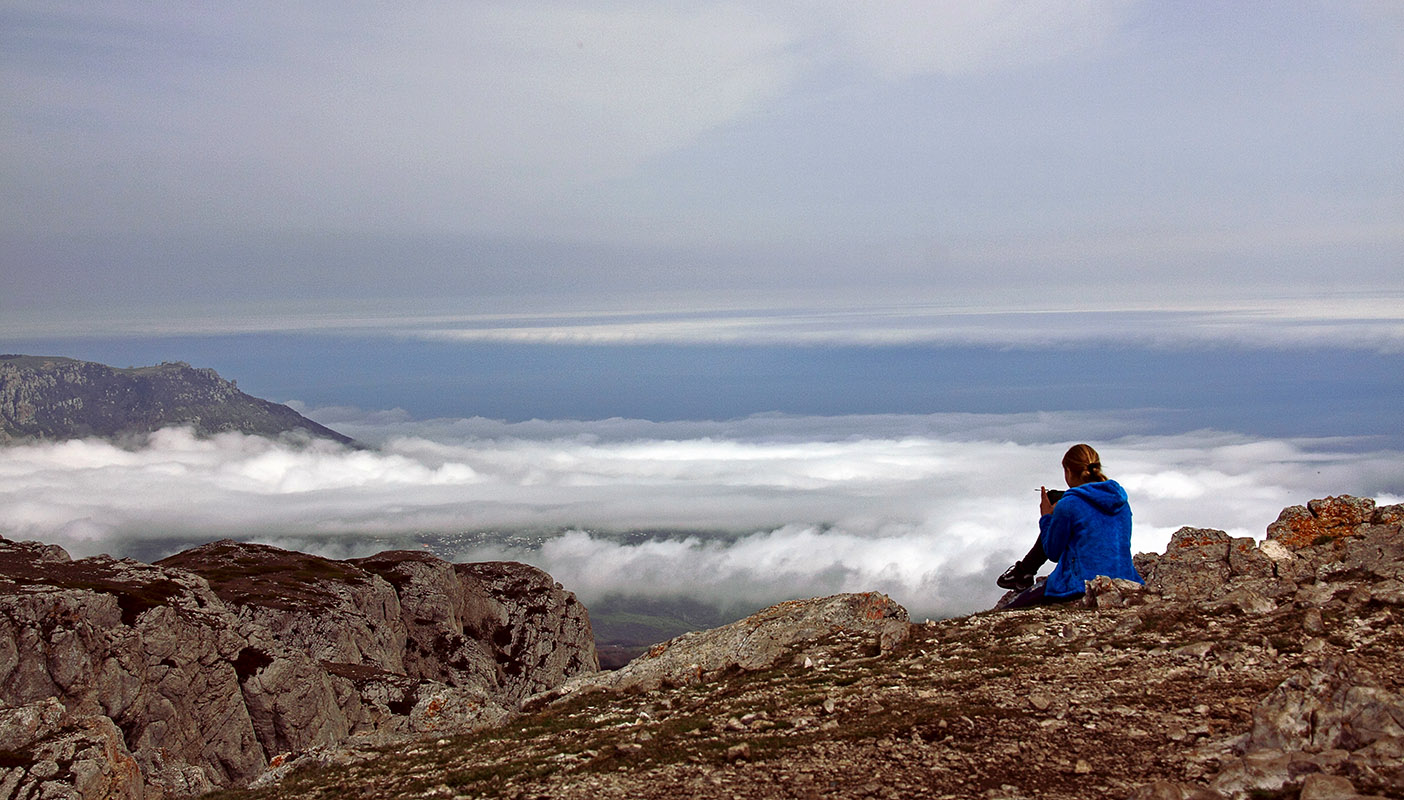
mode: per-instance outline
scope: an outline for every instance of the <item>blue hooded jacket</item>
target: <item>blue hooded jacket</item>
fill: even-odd
[[[1085,484],[1070,489],[1055,505],[1052,514],[1042,515],[1039,522],[1042,546],[1049,559],[1058,563],[1046,582],[1044,596],[1050,598],[1069,598],[1084,595],[1086,581],[1100,575],[1143,583],[1133,564],[1130,547],[1132,516],[1126,492],[1117,482],[1109,480]]]

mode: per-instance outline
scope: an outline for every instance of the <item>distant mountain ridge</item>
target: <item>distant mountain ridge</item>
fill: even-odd
[[[201,437],[231,431],[274,437],[291,434],[351,444],[353,439],[310,420],[289,407],[245,394],[211,369],[196,368],[185,362],[166,362],[158,365],[123,369],[65,357],[0,354],[0,444],[95,437],[114,440],[151,433],[166,427],[189,426]]]

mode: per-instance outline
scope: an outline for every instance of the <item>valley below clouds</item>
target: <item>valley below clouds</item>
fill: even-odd
[[[76,557],[104,553],[149,559],[216,538],[230,537],[343,558],[403,547],[428,548],[455,561],[513,559],[542,567],[588,604],[613,595],[696,599],[716,606],[757,607],[784,599],[871,590],[887,592],[919,617],[965,613],[988,607],[1000,594],[993,577],[1028,549],[1036,533],[1038,486],[1062,487],[1058,464],[1071,432],[1100,448],[1108,473],[1127,487],[1135,513],[1134,551],[1159,551],[1180,526],[1209,527],[1259,539],[1283,507],[1342,492],[1400,503],[1404,460],[1396,449],[1373,449],[1369,440],[1338,438],[1268,438],[1215,430],[1150,435],[1153,412],[815,416],[757,415],[722,422],[418,420],[401,413],[324,407],[309,414],[367,445],[362,450],[321,443],[303,445],[232,434],[202,440],[179,428],[161,431],[138,449],[90,439],[0,449],[0,535],[62,544]]]

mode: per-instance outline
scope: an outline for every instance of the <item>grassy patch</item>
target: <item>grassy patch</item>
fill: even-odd
[[[285,610],[325,609],[336,595],[318,584],[360,585],[367,581],[367,573],[349,564],[266,546],[228,542],[220,542],[158,561],[157,565],[185,569],[206,579],[217,596],[234,605],[250,605]]]
[[[171,599],[185,590],[181,585],[144,566],[132,568],[105,560],[86,560],[67,562],[43,561],[30,551],[12,550],[0,555],[0,575],[14,579],[15,584],[0,584],[7,592],[18,593],[20,585],[46,585],[61,589],[85,590],[114,596],[120,609],[123,623],[130,625],[145,611],[168,604]]]

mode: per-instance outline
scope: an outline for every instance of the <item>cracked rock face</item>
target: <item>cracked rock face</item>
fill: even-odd
[[[28,742],[9,747],[0,786],[65,785],[82,797],[128,796],[115,789],[85,790],[121,780],[127,763],[156,795],[189,795],[250,782],[280,755],[336,746],[352,738],[383,743],[415,735],[462,733],[504,721],[522,696],[597,667],[586,610],[542,572],[518,565],[477,565],[471,573],[418,553],[386,554],[357,562],[339,562],[263,546],[221,541],[179,554],[154,565],[102,557],[72,561],[60,548],[0,539],[0,704],[15,730],[36,730]],[[62,727],[101,737],[112,768],[97,770],[91,758],[46,759],[55,714],[68,721]],[[498,599],[494,582],[506,582],[515,594]],[[518,596],[531,598],[530,610],[513,606]],[[31,796],[0,791],[0,798]],[[73,745],[85,753],[98,745]]]
[[[460,580],[478,586],[495,603],[498,610],[490,619],[494,625],[489,636],[494,657],[504,673],[503,685],[506,696],[518,702],[529,696],[558,686],[571,677],[598,673],[599,665],[587,611],[574,596],[541,570],[514,562],[484,562],[454,565]]]
[[[106,716],[72,714],[55,697],[19,706],[0,705],[0,752],[11,755],[13,763],[0,763],[0,798],[50,797],[73,798],[101,797],[116,800],[145,800],[154,794],[147,792],[140,768],[126,747],[119,728]]]
[[[75,562],[59,560],[28,545],[0,541],[0,586],[0,699],[17,706],[56,698],[73,714],[107,717],[121,730],[126,748],[149,776],[160,772],[158,761],[174,760],[195,768],[204,777],[197,789],[244,780],[260,771],[264,763],[235,662],[241,650],[256,644],[204,581],[194,576],[131,561],[99,557]]]

